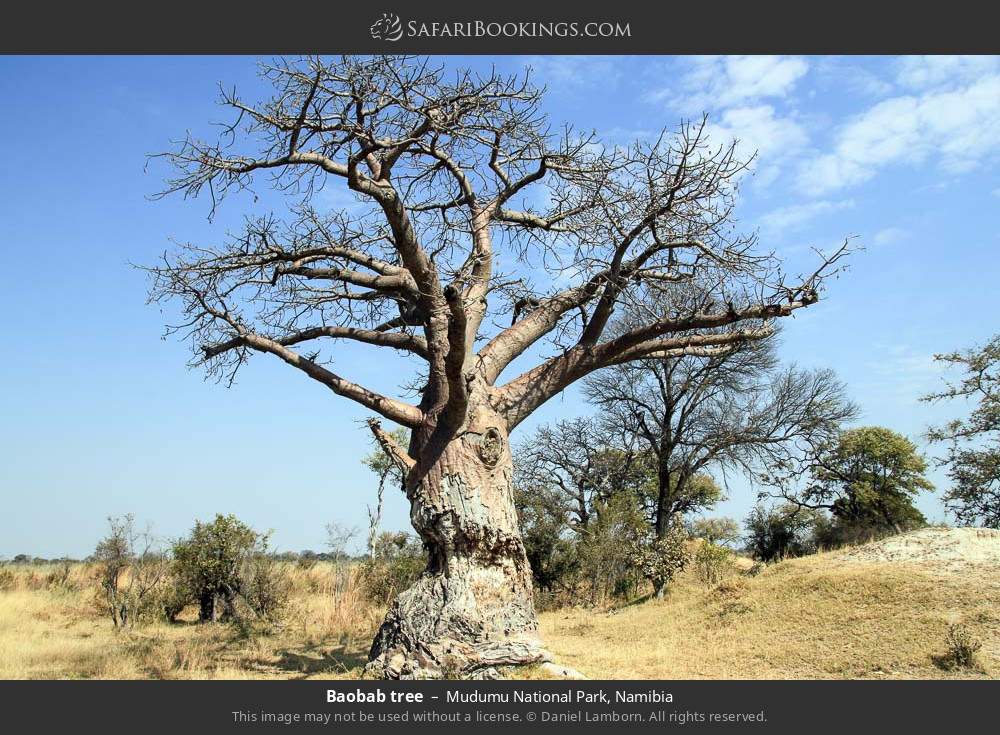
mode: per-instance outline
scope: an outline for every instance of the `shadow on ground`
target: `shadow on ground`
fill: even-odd
[[[303,650],[283,650],[278,652],[277,660],[270,662],[271,667],[290,673],[289,679],[303,679],[320,674],[348,674],[363,667],[367,662],[367,657],[362,651],[344,646],[340,646],[330,649],[317,648]]]

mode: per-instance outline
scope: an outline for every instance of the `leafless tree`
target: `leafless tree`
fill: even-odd
[[[592,374],[585,380],[585,393],[601,410],[605,431],[631,433],[656,460],[657,490],[653,519],[656,537],[662,537],[681,516],[710,506],[719,499],[711,484],[696,481],[700,474],[713,469],[775,473],[796,468],[801,460],[836,435],[842,423],[856,415],[857,408],[844,396],[844,387],[830,370],[778,369],[774,334],[707,355],[687,355],[670,358],[645,358],[612,366]],[[655,300],[639,309],[628,309],[614,329],[627,333],[642,324]],[[685,293],[682,287],[669,302],[658,302],[659,311],[706,298],[701,292]],[[717,331],[720,336],[731,333],[724,327]]]
[[[209,194],[213,208],[226,195],[264,182],[297,198],[286,216],[250,217],[243,232],[218,246],[182,245],[152,269],[152,300],[179,302],[183,316],[170,330],[188,337],[195,349],[194,363],[230,381],[252,354],[271,354],[334,392],[410,430],[409,446],[400,446],[373,418],[370,428],[404,471],[412,522],[430,551],[427,574],[395,600],[372,647],[369,674],[379,676],[488,675],[496,666],[538,661],[547,656],[538,639],[529,572],[512,503],[509,433],[537,408],[572,383],[601,368],[642,358],[713,354],[770,332],[770,322],[817,302],[824,279],[838,269],[846,247],[821,260],[810,274],[785,278],[777,260],[731,227],[734,182],[745,168],[731,146],[709,147],[703,123],[686,124],[650,143],[611,147],[570,127],[554,129],[541,109],[542,94],[527,77],[445,70],[431,59],[380,56],[278,61],[261,69],[274,91],[269,99],[252,101],[226,90],[222,99],[234,115],[215,143],[189,137],[165,157],[176,169],[164,193]],[[417,402],[379,392],[333,370],[322,350],[347,340],[404,353],[416,372]],[[611,339],[605,329],[617,308],[686,282],[699,282],[714,298],[683,313],[659,315]],[[314,195],[321,187],[339,185],[355,197],[350,206],[334,214],[316,210]],[[536,363],[518,375],[506,369],[522,354]]]
[[[327,523],[325,528],[327,536],[326,544],[330,554],[338,565],[350,556],[348,550],[351,543],[357,535],[358,529],[336,521],[332,521]]]
[[[152,601],[158,588],[165,582],[169,574],[169,561],[158,546],[149,526],[142,530],[136,527],[134,516],[130,514],[119,517],[108,517],[109,533],[98,544],[92,556],[97,565],[97,575],[106,608],[116,629],[131,629],[140,617],[152,607]]]
[[[568,526],[578,532],[586,529],[596,506],[617,492],[632,490],[645,479],[643,458],[635,449],[630,437],[619,437],[619,441],[602,433],[599,423],[592,418],[577,418],[540,427],[518,447],[514,457],[515,485],[521,492],[534,493],[549,491],[559,498],[563,516],[569,519]]]

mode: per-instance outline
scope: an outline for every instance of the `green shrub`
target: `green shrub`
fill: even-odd
[[[588,525],[580,534],[576,547],[578,571],[577,582],[590,604],[597,604],[603,599],[609,597],[627,598],[635,595],[644,577],[642,570],[637,566],[636,553],[648,531],[648,525],[632,496],[619,494],[597,504]]]
[[[530,565],[535,586],[543,592],[542,599],[553,597],[555,593],[573,587],[580,563],[576,540],[570,537],[570,529],[567,523],[563,498],[551,488],[533,486],[529,489],[515,487],[515,503],[517,508],[523,544]]]
[[[707,541],[702,541],[698,543],[692,559],[697,577],[703,583],[710,586],[716,586],[732,573],[734,569],[733,552],[729,549]]]
[[[702,539],[711,544],[723,546],[737,544],[741,537],[740,527],[737,521],[728,517],[711,517],[695,519],[687,524],[688,534],[695,539]]]
[[[199,606],[199,620],[203,622],[225,620],[243,624],[248,617],[270,622],[275,621],[286,603],[290,587],[284,571],[270,555],[268,535],[257,532],[231,515],[224,516],[220,514],[210,523],[196,522],[188,538],[177,541],[173,547],[173,569],[177,585],[177,594],[186,589]]]
[[[662,596],[670,583],[685,567],[690,560],[687,534],[678,526],[674,526],[661,538],[653,538],[647,533],[633,536],[626,545],[630,560],[640,575],[652,584],[654,592],[657,596]]]
[[[172,623],[176,622],[177,618],[189,604],[193,602],[195,598],[191,590],[180,580],[172,576],[160,587],[156,600],[156,604],[166,621]]]

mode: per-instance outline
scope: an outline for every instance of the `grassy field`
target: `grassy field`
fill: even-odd
[[[825,554],[775,564],[756,577],[734,574],[717,586],[706,586],[686,571],[666,599],[596,609],[568,608],[541,613],[543,639],[558,661],[594,678],[708,679],[745,678],[990,678],[1000,675],[1000,576],[993,565],[932,566],[907,563],[859,564]],[[215,678],[232,679],[339,678],[359,676],[369,642],[384,611],[363,600],[354,569],[336,571],[331,564],[321,563],[310,569],[291,568],[294,586],[293,602],[281,631],[246,638],[227,625],[197,625],[190,610],[182,623],[153,623],[126,634],[116,633],[96,605],[91,568],[75,564],[65,576],[52,567],[9,566],[0,596],[0,678]],[[934,664],[934,657],[945,652],[948,624],[961,622],[983,645],[978,655],[978,668],[947,671]]]

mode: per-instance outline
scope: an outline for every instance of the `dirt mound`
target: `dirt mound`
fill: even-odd
[[[836,554],[836,558],[847,561],[868,562],[932,562],[952,564],[970,563],[975,564],[1000,564],[1000,530],[977,528],[928,528],[902,534],[853,548]]]

